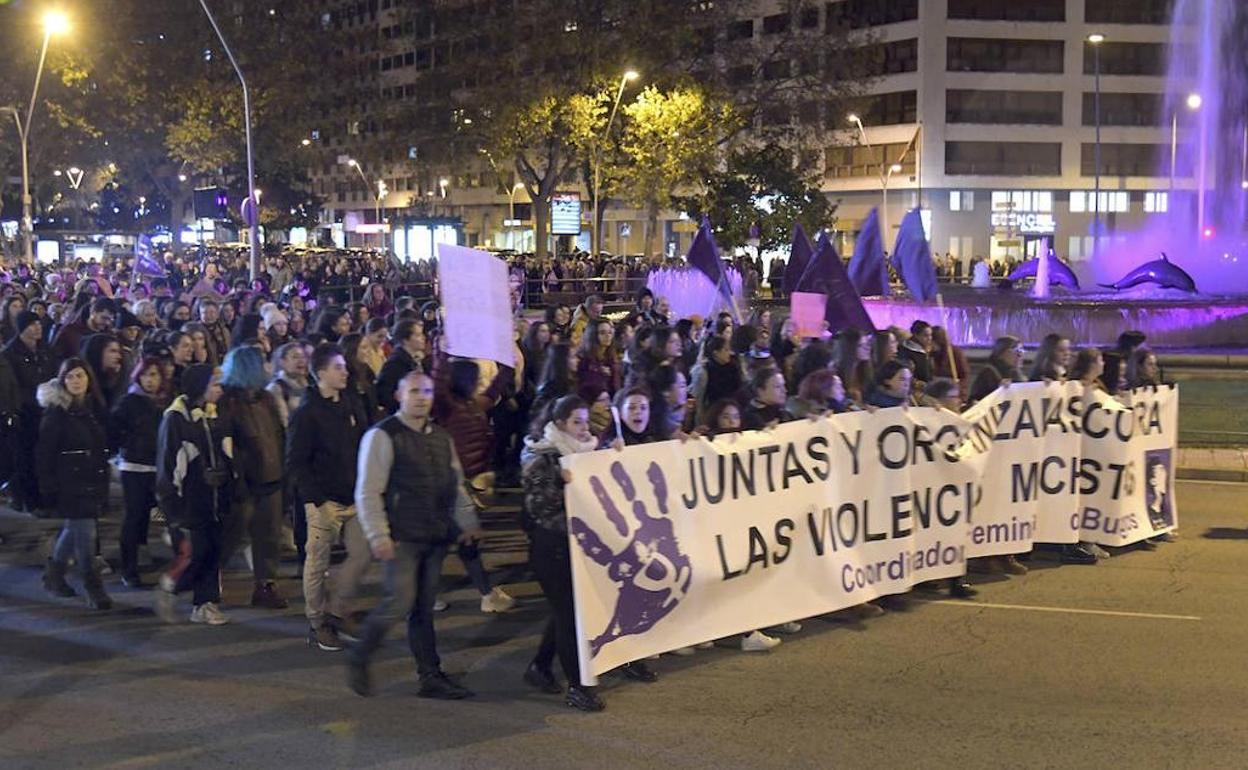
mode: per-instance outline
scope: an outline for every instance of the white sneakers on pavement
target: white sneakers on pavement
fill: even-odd
[[[494,587],[489,594],[482,596],[481,603],[481,611],[485,613],[500,613],[505,612],[513,608],[517,601],[499,587]]]
[[[229,622],[229,619],[224,615],[216,604],[212,602],[207,602],[197,606],[192,611],[190,617],[190,622],[215,626],[223,625]]]
[[[746,652],[758,652],[770,650],[778,646],[782,643],[781,639],[767,635],[761,631],[755,630],[749,634],[741,637],[741,649]]]

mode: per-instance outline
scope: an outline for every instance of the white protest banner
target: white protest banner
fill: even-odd
[[[1078,521],[1081,540],[1109,546],[1123,546],[1170,531],[1177,525],[1177,509],[1173,494],[1174,462],[1177,443],[1178,397],[1177,385],[1137,389],[1119,400],[1099,391],[1086,395],[1082,442],[1085,487]]]
[[[488,359],[510,366],[515,366],[514,329],[506,263],[486,252],[444,243],[438,245],[438,270],[441,302],[445,321],[446,352],[459,357]]]
[[[1079,383],[1017,383],[998,389],[961,415],[973,425],[967,437],[968,446],[991,455],[983,481],[983,497],[978,504],[968,547],[968,558],[1021,553],[1031,550],[1033,542],[1072,543],[1078,540],[1079,483],[1081,434],[1080,423],[1083,410],[1082,387]]]
[[[952,413],[918,408],[847,414],[783,424],[774,430],[646,445],[567,456],[562,461],[571,476],[566,495],[583,682],[629,661],[678,648],[853,606],[885,594],[903,592],[919,582],[961,575],[965,570],[965,542],[982,456],[968,465],[956,452],[968,424]]]

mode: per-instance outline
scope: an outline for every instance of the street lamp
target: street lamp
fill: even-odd
[[[601,141],[597,142],[593,154],[593,209],[592,213],[593,221],[591,229],[591,251],[595,254],[599,253],[601,245],[601,234],[599,225],[600,195],[600,172],[602,145],[607,139],[624,92],[627,83],[637,79],[639,75],[636,71],[630,69],[623,73],[613,102],[608,121],[604,129]]]
[[[18,132],[21,155],[22,173],[22,221],[21,226],[23,246],[23,258],[28,262],[33,262],[33,226],[32,197],[30,191],[29,164],[29,136],[33,115],[50,40],[53,35],[61,35],[69,32],[70,24],[68,18],[64,13],[56,10],[48,10],[41,19],[44,33],[34,84],[24,122],[17,106],[9,106],[2,109],[11,112]]]
[[[242,71],[205,0],[200,0],[200,4],[221,44],[241,84],[243,96],[245,139],[248,173],[248,193],[250,198],[256,202],[256,215],[255,222],[249,229],[250,254],[249,267],[250,276],[253,281],[257,278],[260,270],[259,225],[259,212],[257,192],[255,185],[255,177],[249,90]]]
[[[1176,171],[1177,143],[1177,122],[1178,112],[1176,108],[1172,115],[1169,179],[1169,190],[1172,196],[1174,186]],[[1197,93],[1191,93],[1186,97],[1185,104],[1190,111],[1199,110],[1203,102],[1201,95]]]
[[[1098,256],[1101,236],[1101,202],[1099,197],[1100,187],[1101,161],[1101,123],[1100,100],[1100,45],[1105,39],[1105,35],[1098,33],[1094,33],[1088,36],[1087,41],[1092,45],[1094,53],[1094,101],[1095,131],[1094,170],[1095,174],[1094,201],[1094,229],[1093,256],[1094,262]]]
[[[508,248],[514,251],[515,247],[514,240],[515,214],[515,197],[517,192],[526,186],[521,182],[515,182],[510,189],[508,193],[509,199],[509,215],[507,231],[508,231]]]
[[[389,191],[383,180],[378,180],[376,184],[377,186],[377,193],[375,199],[375,214],[378,226],[382,225],[381,216],[381,204],[382,200]],[[373,185],[365,175],[358,161],[353,158],[347,159],[347,165],[355,169],[366,186],[371,192]],[[385,249],[385,242],[384,233],[381,233],[379,227],[380,244],[384,252]]]
[[[901,172],[904,168],[900,162],[894,163],[886,167],[884,163],[887,159],[885,155],[887,148],[883,146],[882,150],[880,170],[881,191],[882,193],[880,214],[881,220],[881,232],[887,235],[889,226],[887,212],[887,190],[892,174]],[[856,124],[864,145],[869,149],[873,147],[866,133],[864,124],[859,116],[853,112],[847,115],[848,122]],[[908,151],[902,156],[903,160]]]

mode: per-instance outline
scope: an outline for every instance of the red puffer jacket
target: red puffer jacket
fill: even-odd
[[[488,416],[475,402],[449,398],[445,411],[437,422],[451,434],[456,452],[462,466],[465,478],[469,480],[482,473],[489,471],[493,448],[494,438]]]

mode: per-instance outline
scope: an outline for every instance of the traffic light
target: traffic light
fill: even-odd
[[[195,188],[193,195],[193,207],[195,218],[201,219],[226,220],[230,218],[227,191],[221,187]]]

